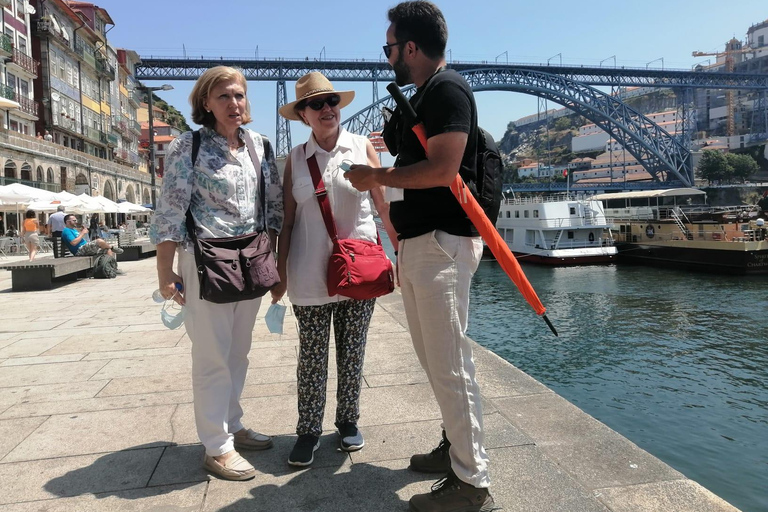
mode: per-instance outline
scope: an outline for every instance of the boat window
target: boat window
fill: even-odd
[[[567,238],[570,240],[574,239],[574,232],[572,231],[568,231],[567,234]]]
[[[570,215],[574,215],[576,214],[576,210],[575,207],[570,207]]]
[[[536,210],[533,210],[533,216],[534,218],[538,218],[539,217],[539,213],[538,209],[534,209]]]
[[[520,213],[519,211],[515,211],[515,218],[519,218],[520,217]]]
[[[506,211],[506,218],[510,218],[510,211]]]
[[[530,213],[529,210],[525,210],[524,212],[524,216],[525,218],[529,218],[530,217]]]

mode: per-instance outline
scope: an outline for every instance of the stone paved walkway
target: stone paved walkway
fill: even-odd
[[[269,334],[260,315],[256,325],[249,373],[243,401],[247,426],[274,436],[273,450],[243,454],[258,470],[258,476],[249,482],[230,482],[213,478],[200,468],[203,452],[194,430],[190,369],[190,342],[183,329],[169,331],[159,321],[159,308],[149,297],[156,285],[153,259],[120,264],[127,274],[112,280],[83,280],[43,292],[11,293],[9,272],[0,272],[0,512],[33,511],[191,511],[405,511],[411,494],[428,491],[434,479],[408,470],[409,455],[434,448],[440,436],[439,411],[409,341],[399,293],[379,299],[371,326],[364,373],[360,425],[367,439],[364,450],[350,454],[338,451],[333,422],[335,378],[330,380],[324,436],[311,469],[296,471],[285,462],[295,440],[297,335],[290,309],[284,336]],[[734,511],[733,507],[586,414],[495,355],[478,346],[476,358],[485,406],[486,444],[491,461],[492,493],[506,511],[537,512]]]

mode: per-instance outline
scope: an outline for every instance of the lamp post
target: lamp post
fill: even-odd
[[[153,114],[153,92],[161,90],[165,91],[172,90],[174,87],[168,84],[161,85],[163,86],[152,87],[141,85],[135,85],[136,89],[146,92],[148,96],[148,120],[149,142],[149,169],[151,180],[151,195],[152,207],[156,208],[156,180],[155,157],[154,137]]]

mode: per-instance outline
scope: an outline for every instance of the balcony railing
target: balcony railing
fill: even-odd
[[[114,80],[115,76],[115,69],[107,60],[102,57],[96,57],[96,70],[103,75],[113,80]]]
[[[135,89],[129,91],[128,99],[133,106],[137,108],[140,107],[141,101],[141,97],[137,90]]]
[[[90,139],[94,141],[101,142],[101,136],[104,134],[99,130],[90,126],[86,126],[84,130],[84,134]]]
[[[0,84],[0,96],[7,99],[15,101],[16,99],[16,94],[14,90],[14,89],[9,86],[2,84]]]
[[[141,133],[141,127],[139,122],[134,120],[130,120],[128,124],[129,124],[129,128],[135,133],[138,135],[142,134]]]
[[[106,134],[107,140],[107,144],[111,146],[117,146],[119,138],[115,135],[110,133]]]
[[[24,185],[57,193],[61,191],[61,185],[56,183],[49,183],[27,180],[13,178],[9,178],[0,176],[0,185],[8,185],[14,183],[19,183]]]
[[[57,38],[66,48],[71,48],[69,40],[59,31],[57,31],[51,21],[47,19],[42,19],[37,22],[36,27],[36,31],[38,35],[43,36],[49,36]]]
[[[11,55],[13,50],[12,40],[9,35],[2,33],[4,34],[0,34],[0,53],[3,53],[5,55]]]
[[[34,59],[30,56],[24,53],[17,48],[13,47],[13,53],[12,62],[32,75],[37,76],[37,70],[40,63]]]
[[[21,95],[17,95],[16,101],[19,103],[21,111],[33,116],[38,117],[38,105],[35,101]]]

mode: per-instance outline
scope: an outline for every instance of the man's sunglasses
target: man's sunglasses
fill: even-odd
[[[325,98],[315,99],[306,102],[304,106],[309,108],[315,111],[319,111],[323,109],[325,104],[327,103],[329,107],[335,107],[340,103],[341,99],[339,95],[334,94],[326,97]]]
[[[386,58],[390,57],[392,51],[392,47],[402,45],[407,43],[407,41],[400,41],[393,43],[384,45],[383,47],[383,51]]]

